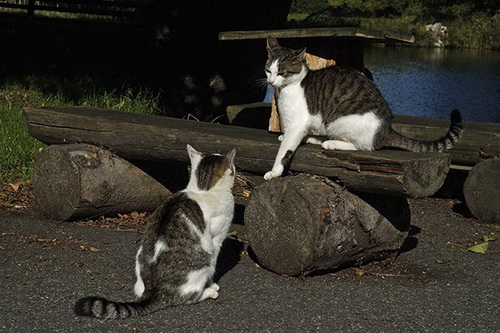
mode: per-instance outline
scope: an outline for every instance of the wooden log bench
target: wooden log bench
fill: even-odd
[[[410,223],[410,214],[405,197],[429,197],[441,186],[449,169],[451,156],[443,153],[415,153],[393,150],[384,150],[375,152],[343,151],[325,151],[314,145],[302,145],[297,151],[290,168],[292,173],[300,175],[280,178],[257,186],[248,200],[244,223],[254,251],[265,267],[280,274],[302,275],[317,271],[333,269],[349,264],[384,258],[397,252],[407,235]],[[187,163],[186,143],[201,151],[226,153],[231,147],[237,150],[236,163],[239,171],[260,176],[270,169],[279,146],[277,136],[264,130],[91,108],[77,107],[73,108],[28,108],[24,109],[30,135],[51,146],[46,151],[53,149],[64,152],[55,162],[50,159],[38,163],[34,187],[50,188],[49,192],[60,191],[59,197],[70,196],[70,192],[82,185],[64,186],[68,177],[57,168],[57,163],[75,165],[73,153],[76,145],[80,152],[84,146],[108,151],[118,158],[131,161],[141,160],[169,163]],[[284,263],[276,253],[292,246],[299,235],[309,235],[306,242],[300,243],[300,251],[292,253],[295,259]],[[62,166],[72,174],[85,171],[87,179],[91,178],[89,169]],[[53,200],[49,210],[57,210],[57,204],[64,204],[64,200]],[[108,170],[100,171],[102,175],[113,174],[112,163],[107,163]],[[54,177],[59,185],[50,187],[49,177]],[[88,200],[78,200],[79,205],[88,209]],[[122,173],[119,178],[128,179],[128,174]],[[159,186],[153,193],[163,192]],[[99,204],[107,204],[103,198]],[[114,187],[116,191],[123,191],[118,187]],[[270,235],[276,236],[269,242]],[[50,163],[50,167],[41,167]],[[85,193],[78,198],[85,198]]]
[[[261,130],[178,119],[82,107],[74,108],[55,108],[25,109],[29,132],[32,136],[47,144],[85,143],[107,148],[117,155],[129,160],[174,161],[188,162],[185,150],[186,144],[191,144],[201,151],[212,152],[224,152],[230,148],[237,148],[237,167],[247,172],[261,175],[270,170],[279,145],[276,135]],[[440,153],[415,153],[393,150],[384,150],[375,152],[347,151],[324,151],[319,147],[311,145],[303,145],[297,150],[290,168],[292,172],[304,172],[321,175],[333,178],[349,189],[355,191],[407,197],[423,197],[433,195],[442,184],[449,168],[450,155]]]

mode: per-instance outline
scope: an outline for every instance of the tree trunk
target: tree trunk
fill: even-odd
[[[466,203],[473,216],[482,221],[494,223],[500,223],[500,159],[490,159],[479,163],[471,170],[464,184],[464,195]]]
[[[94,146],[83,144],[72,144],[70,145],[52,145],[40,153],[35,164],[33,189],[36,200],[40,208],[48,217],[58,220],[73,220],[114,213],[126,213],[134,211],[152,211],[171,195],[170,191],[148,175],[133,165],[108,151]]]
[[[358,196],[325,178],[302,174],[297,176],[282,178],[263,183],[255,189],[246,207],[245,214],[245,222],[251,247],[260,263],[270,270],[283,275],[296,276],[306,275],[314,272],[331,270],[344,266],[388,257],[395,254],[401,247],[408,233],[410,222],[410,213],[406,199],[386,196],[365,194]]]

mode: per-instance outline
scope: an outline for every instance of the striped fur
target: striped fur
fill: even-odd
[[[235,153],[234,149],[227,156],[217,155],[203,155],[188,145],[188,151],[191,161],[192,168],[190,181],[186,189],[175,194],[168,199],[156,210],[147,226],[142,243],[137,253],[135,270],[137,279],[134,289],[137,299],[132,302],[116,302],[100,297],[86,297],[78,300],[74,306],[75,315],[93,317],[101,319],[119,319],[144,315],[166,307],[199,302],[209,298],[217,298],[219,287],[212,281],[217,257],[233,216],[234,202],[231,190],[234,183],[235,173],[234,159]]]
[[[355,150],[376,150],[385,147],[395,147],[417,152],[442,151],[449,149],[458,141],[462,133],[462,124],[459,110],[453,110],[451,114],[451,126],[447,134],[441,138],[430,141],[421,141],[409,138],[398,133],[392,127],[393,112],[373,81],[357,71],[333,66],[318,70],[311,70],[307,67],[304,57],[305,49],[295,50],[280,46],[275,38],[269,37],[267,41],[268,57],[265,68],[268,83],[274,86],[278,94],[277,101],[283,132],[281,144],[271,171],[265,174],[264,179],[269,180],[282,175],[286,163],[299,145],[311,132],[326,137],[326,141],[309,138],[304,141],[310,143],[321,144],[324,149]]]

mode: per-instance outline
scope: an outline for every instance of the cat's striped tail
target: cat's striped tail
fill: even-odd
[[[388,138],[384,144],[387,147],[394,147],[416,152],[442,152],[451,148],[461,137],[463,130],[462,118],[460,112],[455,109],[451,112],[450,117],[451,123],[448,132],[442,137],[436,140],[428,141],[412,139],[401,134],[391,129]]]
[[[122,319],[132,317],[142,316],[160,309],[160,304],[150,299],[141,300],[134,302],[119,302],[111,301],[101,297],[89,296],[91,297],[80,298],[75,304],[73,308],[75,314],[79,316],[84,316],[93,317],[104,320],[111,319]]]

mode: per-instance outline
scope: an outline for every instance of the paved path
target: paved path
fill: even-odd
[[[224,250],[220,298],[195,305],[170,308],[142,318],[103,322],[74,316],[71,310],[72,304],[80,297],[88,295],[100,295],[119,300],[132,300],[134,256],[140,236],[136,231],[126,232],[74,223],[61,223],[26,215],[12,215],[0,217],[0,286],[2,298],[0,316],[0,332],[273,332],[500,332],[500,241],[492,242],[486,254],[475,254],[464,250],[485,235],[500,237],[500,227],[476,223],[472,218],[465,218],[453,211],[454,201],[442,199],[411,200],[413,234],[409,239],[406,249],[397,259],[315,277],[300,280],[281,277],[258,267],[245,253],[241,253],[241,243],[228,241]]]

